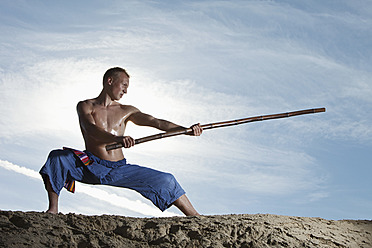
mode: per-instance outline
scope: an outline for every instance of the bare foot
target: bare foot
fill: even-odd
[[[59,212],[57,211],[47,210],[46,213],[57,214]]]

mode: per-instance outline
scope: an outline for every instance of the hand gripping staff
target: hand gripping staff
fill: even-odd
[[[251,117],[229,121],[219,122],[201,125],[204,131],[205,130],[216,128],[224,127],[242,124],[252,122],[268,120],[273,119],[285,118],[294,116],[324,112],[327,110],[324,108],[317,108],[313,109],[309,109],[290,112],[275,114],[266,115]],[[135,140],[135,144],[138,144],[158,139],[175,136],[189,133],[193,131],[190,127],[186,129],[177,131],[165,132],[141,138]],[[107,151],[115,149],[122,148],[124,144],[120,143],[111,144],[106,146]]]

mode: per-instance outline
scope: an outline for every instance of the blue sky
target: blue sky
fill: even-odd
[[[134,105],[144,112],[187,126],[197,122],[207,123],[258,115],[284,112],[317,107],[327,107],[326,113],[256,123],[207,131],[200,137],[181,136],[145,143],[123,151],[129,162],[173,173],[184,188],[198,211],[207,215],[216,214],[265,213],[296,216],[320,217],[328,219],[372,219],[371,153],[372,143],[372,69],[372,3],[366,0],[344,1],[152,1],[17,1],[0,1],[0,101],[0,199],[0,210],[44,211],[47,206],[47,197],[41,180],[37,173],[51,150],[65,146],[84,149],[75,109],[78,100],[96,97],[101,90],[103,73],[110,67],[119,66],[126,68],[131,76],[130,88],[122,103]],[[126,189],[78,184],[75,195],[63,190],[60,200],[60,211],[87,214],[116,214],[142,217],[180,215],[174,206],[163,214],[138,194]],[[137,138],[160,132],[154,129],[129,125],[127,134]]]

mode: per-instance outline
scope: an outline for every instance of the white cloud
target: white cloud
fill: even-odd
[[[117,195],[112,193],[108,193],[107,191],[96,188],[98,187],[87,186],[89,185],[78,184],[77,193],[80,192],[88,195],[92,197],[106,202],[112,205],[119,207],[123,207],[134,212],[142,214],[146,216],[166,217],[175,216],[179,216],[179,214],[170,211],[166,211],[162,212],[154,207],[151,206],[140,201],[136,201],[130,200],[122,196]]]
[[[39,173],[33,170],[13,164],[7,161],[1,160],[0,161],[0,166],[5,169],[16,172],[31,178],[41,180],[41,177]]]
[[[0,132],[2,136],[7,136],[30,132],[42,132],[46,130],[65,130],[73,132],[78,130],[76,108],[77,102],[82,99],[96,96],[99,93],[101,73],[99,73],[99,78],[95,70],[103,65],[91,60],[61,59],[63,60],[49,60],[42,62],[36,61],[33,66],[27,66],[16,71],[1,72],[0,84],[3,90],[0,93],[0,97],[4,103],[0,106],[0,110],[7,121],[1,127]]]

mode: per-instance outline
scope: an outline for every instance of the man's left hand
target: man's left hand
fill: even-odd
[[[200,123],[196,124],[195,124],[190,127],[193,131],[194,132],[190,135],[199,136],[202,134],[203,130],[200,124]]]

